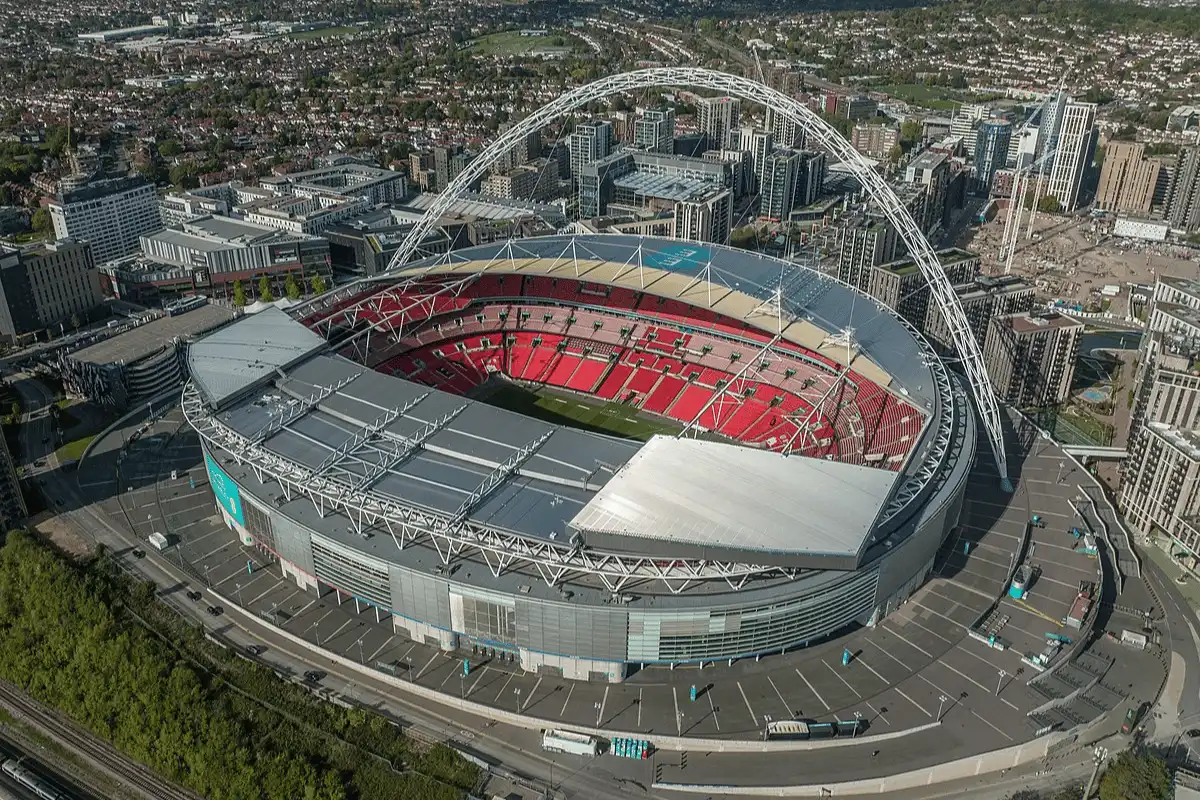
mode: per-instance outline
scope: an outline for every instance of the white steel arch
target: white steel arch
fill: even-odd
[[[509,128],[468,165],[433,202],[402,243],[389,264],[389,271],[403,267],[439,220],[465,190],[525,135],[539,130],[557,118],[580,107],[621,92],[664,87],[699,87],[739,97],[768,107],[801,125],[808,137],[846,164],[893,224],[925,278],[952,335],[991,443],[996,466],[1005,489],[1010,491],[1000,411],[987,374],[983,354],[972,333],[960,303],[934,251],[910,214],[882,176],[831,126],[798,101],[755,80],[709,69],[693,67],[661,67],[638,70],[615,75],[572,89]]]

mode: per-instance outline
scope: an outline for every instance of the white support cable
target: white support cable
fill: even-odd
[[[404,268],[425,237],[468,187],[522,138],[564,114],[617,93],[634,91],[654,87],[702,87],[769,107],[801,126],[811,141],[833,154],[850,170],[892,223],[929,285],[961,357],[961,362],[986,430],[999,476],[1006,490],[1010,490],[1000,410],[988,376],[982,351],[971,329],[960,302],[928,240],[887,181],[842,136],[807,107],[792,98],[757,81],[719,71],[695,67],[658,67],[617,74],[570,90],[511,127],[484,150],[440,193],[402,242],[389,264],[388,272]]]

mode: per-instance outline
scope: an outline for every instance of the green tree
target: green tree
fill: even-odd
[[[888,158],[892,164],[897,164],[903,156],[904,150],[900,144],[895,144],[889,149]]]
[[[1062,212],[1062,207],[1060,201],[1054,196],[1048,195],[1039,199],[1037,203],[1037,210],[1042,213],[1055,214]]]
[[[900,136],[902,141],[913,143],[917,142],[921,139],[923,131],[923,127],[921,122],[917,120],[908,120],[901,124]]]
[[[265,275],[260,277],[258,284],[258,291],[259,299],[265,303],[270,303],[275,299],[273,294],[268,276]]]
[[[183,152],[183,148],[180,143],[172,139],[166,139],[158,142],[157,147],[159,154],[164,158],[173,158]]]
[[[313,295],[320,295],[325,293],[327,289],[324,279],[319,275],[314,275],[311,279],[310,283]]]
[[[31,220],[31,224],[34,231],[40,234],[44,234],[50,231],[53,227],[52,219],[48,209],[44,207],[40,207],[33,214]]]
[[[298,300],[301,295],[301,290],[297,282],[293,273],[289,273],[286,278],[285,283],[285,288],[286,296],[292,300]]]
[[[18,401],[14,399],[11,404],[10,409],[10,415],[13,420],[18,420],[21,415],[21,407]]]
[[[234,306],[240,308],[245,306],[247,298],[246,297],[245,287],[240,279],[234,281],[232,289]]]
[[[1109,765],[1100,781],[1099,792],[1100,800],[1168,800],[1172,797],[1171,777],[1165,761],[1159,757],[1146,753],[1135,753],[1125,750]]]

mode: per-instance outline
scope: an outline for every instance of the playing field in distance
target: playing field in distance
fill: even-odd
[[[494,379],[473,394],[473,398],[491,405],[547,422],[588,431],[642,441],[647,440],[656,434],[676,435],[682,427],[674,422],[640,416],[638,410],[616,402],[598,401],[548,389],[532,389]]]

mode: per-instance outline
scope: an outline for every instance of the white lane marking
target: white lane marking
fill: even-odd
[[[479,670],[475,679],[472,683],[469,689],[466,690],[465,696],[470,697],[473,693],[479,682],[485,674],[489,671],[486,665]]]
[[[827,702],[823,698],[815,689],[805,676],[804,676],[797,667],[795,671],[801,678],[810,690],[824,706],[826,710],[830,710],[831,708]]]
[[[882,681],[886,685],[890,685],[890,682],[885,679],[882,675],[875,670],[867,663],[863,659],[861,655],[854,659],[854,663],[860,664]]]
[[[890,720],[885,716],[869,702],[866,702],[866,704],[871,711],[875,714],[875,719],[879,719],[882,718],[884,722],[891,726]]]
[[[720,728],[719,721],[712,698],[712,693],[710,689],[709,691],[704,692],[710,704],[710,707],[715,724],[718,732],[720,732]],[[640,723],[640,716],[639,718],[639,725]]]
[[[570,687],[566,698],[560,710],[560,717],[565,716],[565,712],[573,691],[574,686],[574,682],[572,682]]]
[[[641,726],[642,702],[643,693],[643,689],[639,688],[637,708],[637,727],[640,728]]]
[[[887,630],[902,641],[920,652],[930,659],[935,657],[930,653],[909,640],[901,634],[898,630],[891,626],[887,626]]]
[[[767,679],[771,685],[781,702],[788,717],[793,716],[791,708],[770,676],[768,674]]]
[[[434,652],[426,663],[418,672],[415,679],[419,680],[426,670],[433,662],[437,658],[439,654],[438,652]]]
[[[522,712],[527,708],[531,700],[538,690],[543,679],[542,676],[539,675],[533,688],[523,701],[521,708]]]
[[[928,711],[905,693],[899,687],[895,687],[895,691],[903,697],[932,719],[934,715]]]
[[[602,722],[609,693],[609,686],[606,686],[603,697],[598,710],[596,725],[597,727],[601,727]]]
[[[370,655],[368,660],[374,663],[376,659],[391,643],[396,636],[393,634],[388,636],[388,637],[380,647]]]
[[[1013,737],[1010,736],[1002,730],[971,709],[970,713],[978,719],[983,722],[1010,741],[1013,741]]]
[[[822,662],[829,668],[831,672],[841,680],[844,685],[854,693],[857,697],[861,699],[862,695],[843,677],[837,669],[827,662]]]
[[[758,720],[740,683],[741,682],[736,682],[736,684],[748,710],[753,720],[756,727],[759,725]]]

